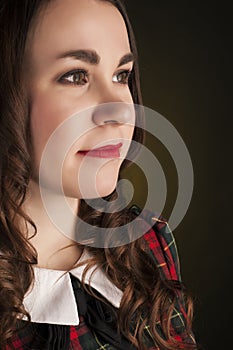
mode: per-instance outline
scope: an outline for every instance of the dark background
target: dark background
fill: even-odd
[[[183,2],[171,0],[148,0],[144,1],[124,0],[135,32],[139,54],[139,59],[144,105],[158,112],[168,119],[180,133],[190,153],[194,170],[194,190],[191,204],[182,222],[174,231],[180,257],[183,281],[194,296],[195,306],[194,331],[196,338],[205,349],[231,349],[232,307],[232,290],[230,286],[232,266],[231,248],[233,243],[231,221],[232,214],[230,198],[232,194],[232,177],[230,173],[232,160],[232,110],[230,106],[230,89],[232,82],[232,61],[230,57],[230,44],[232,40],[232,10],[221,1],[221,6],[213,3]],[[156,155],[160,160],[167,177],[168,195],[165,211],[166,218],[172,209],[176,195],[177,187],[174,166],[164,147],[155,141],[153,148]],[[143,191],[143,181],[139,184],[138,203]],[[134,168],[132,176],[141,177]]]

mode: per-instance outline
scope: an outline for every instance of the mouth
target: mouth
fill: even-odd
[[[84,150],[78,151],[78,154],[85,156],[101,158],[118,158],[120,157],[120,153],[119,149],[121,148],[122,144],[123,143],[119,143],[115,145],[107,145],[102,147],[89,150]]]

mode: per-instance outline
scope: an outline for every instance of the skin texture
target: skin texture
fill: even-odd
[[[65,269],[76,260],[81,251],[76,247],[72,247],[52,256],[57,250],[73,242],[57,229],[50,220],[42,203],[39,188],[39,171],[42,154],[53,132],[72,115],[77,115],[75,127],[82,130],[81,136],[71,144],[64,160],[62,171],[62,185],[66,199],[72,211],[77,213],[80,198],[93,198],[110,194],[116,186],[120,167],[128,150],[134,127],[134,115],[125,113],[120,110],[112,115],[106,113],[96,112],[96,108],[105,103],[125,102],[132,103],[132,98],[123,70],[132,70],[133,62],[129,62],[120,66],[119,63],[123,56],[131,52],[126,28],[123,19],[117,9],[108,3],[94,0],[54,0],[39,16],[27,40],[24,65],[24,76],[27,86],[30,104],[30,119],[33,147],[32,154],[34,161],[34,169],[33,178],[30,182],[30,192],[25,204],[25,209],[34,221],[38,229],[37,235],[31,240],[38,253],[38,265],[43,267],[59,269]],[[77,181],[84,156],[76,153],[81,150],[85,150],[110,144],[116,144],[122,141],[121,158],[105,159],[101,158],[85,157],[85,170],[80,181]],[[58,157],[69,140],[70,127],[66,127],[58,136],[56,145],[50,153],[50,166],[48,174],[54,171],[54,177],[58,170],[56,166]],[[91,50],[99,55],[97,64],[92,64],[83,60],[71,57],[57,59],[61,54],[71,50]],[[45,185],[50,193],[56,192],[56,186],[53,187],[52,180],[47,178],[45,173]],[[89,73],[81,73],[64,77],[64,74],[76,69],[83,69]],[[77,81],[82,85],[71,84]],[[81,112],[86,110],[90,108],[86,114]]]

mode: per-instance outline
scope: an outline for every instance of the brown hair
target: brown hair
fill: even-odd
[[[0,0],[0,105],[0,238],[0,348],[3,348],[10,339],[16,327],[17,319],[23,316],[30,318],[23,305],[23,299],[34,279],[33,266],[37,261],[37,254],[27,238],[22,235],[22,222],[28,222],[36,229],[35,225],[21,207],[27,194],[29,180],[31,176],[32,162],[29,150],[30,136],[29,103],[22,79],[22,70],[26,41],[33,22],[38,17],[38,13],[50,2],[55,0],[24,0],[18,1]],[[123,292],[122,302],[118,314],[118,326],[122,334],[131,341],[139,349],[146,349],[143,342],[143,329],[145,325],[140,323],[141,309],[152,300],[150,315],[145,315],[145,321],[150,327],[155,343],[163,349],[187,349],[195,346],[176,342],[170,332],[171,317],[174,307],[177,288],[182,290],[182,284],[177,282],[174,286],[161,280],[155,263],[150,259],[145,251],[144,238],[140,238],[129,244],[114,248],[96,248],[85,246],[93,255],[88,264],[87,269],[96,264],[105,271],[107,275]],[[132,217],[127,209],[119,211],[115,208],[114,213],[110,214],[95,210],[81,199],[79,216],[85,221],[96,226],[112,228],[121,226],[131,221]],[[124,7],[119,0],[100,0],[106,1],[117,7],[124,19],[127,27],[131,48],[136,60],[129,83],[134,103],[142,104],[140,89],[137,53],[133,32]],[[138,115],[140,128],[136,128],[132,139],[143,144],[143,121],[142,116]],[[187,334],[191,333],[192,305],[191,299],[187,297],[188,316],[187,321]],[[166,314],[166,318],[162,324],[162,330],[167,339],[162,338],[156,327],[156,321]],[[130,330],[130,324],[132,317],[136,313],[136,332],[133,336]],[[118,196],[115,191],[104,199],[110,202]],[[122,164],[122,169],[131,164],[126,159]]]

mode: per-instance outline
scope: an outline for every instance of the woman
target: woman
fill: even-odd
[[[114,201],[117,197],[116,185],[122,169],[129,165],[125,154],[136,154],[138,149],[132,148],[127,140],[143,142],[142,128],[137,128],[135,124],[143,126],[142,114],[133,112],[125,106],[141,103],[136,48],[131,28],[123,6],[118,0],[27,0],[18,1],[0,0],[1,63],[0,107],[1,115],[1,163],[1,184],[0,307],[0,348],[5,349],[186,349],[197,348],[191,332],[192,304],[190,298],[185,296],[179,274],[179,267],[174,240],[163,219],[155,219],[149,211],[145,218],[149,228],[143,236],[124,245],[115,242],[110,230],[131,222],[141,211],[136,207],[119,209]],[[64,156],[61,173],[64,196],[73,214],[82,219],[74,229],[72,220],[62,219],[67,225],[63,231],[52,219],[42,199],[41,190],[50,201],[58,219],[62,214],[56,204],[62,196],[56,178],[58,172],[57,161],[67,143],[63,143],[64,139],[71,144]],[[100,228],[107,228],[109,244],[89,244],[94,236],[90,235],[85,244],[86,228],[91,226],[95,236]],[[87,204],[84,199],[105,199],[111,208],[110,212],[104,212],[101,200],[99,210]],[[71,129],[82,131],[74,142],[70,141]],[[46,153],[47,146],[55,134],[56,147]],[[83,178],[73,181],[82,170],[83,161],[86,165]],[[77,126],[66,124],[74,114]],[[48,158],[47,167],[43,168],[44,151]],[[131,237],[129,228],[122,233]],[[59,134],[59,125],[66,125]],[[95,175],[93,183],[91,175],[93,171]]]

